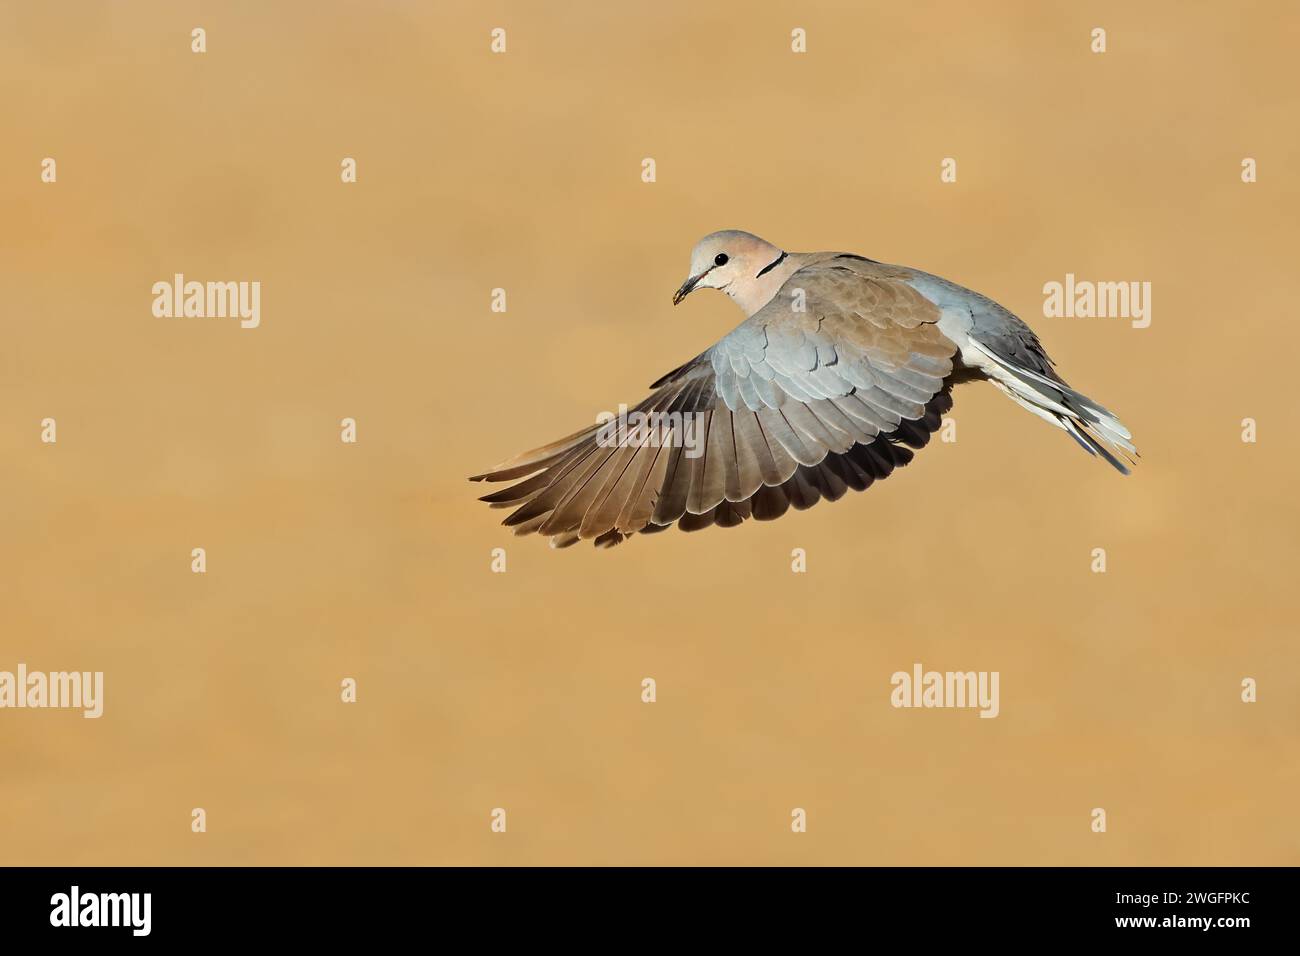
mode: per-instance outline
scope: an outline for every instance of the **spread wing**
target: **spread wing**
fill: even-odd
[[[704,353],[654,383],[652,393],[628,414],[624,427],[595,425],[501,464],[473,480],[524,480],[481,499],[496,507],[514,508],[504,522],[518,534],[541,533],[559,548],[587,538],[605,547],[636,533],[735,525],[751,517],[765,521],[869,486],[911,460],[912,449],[924,446],[952,405],[947,382],[957,347],[937,330],[938,309],[902,279],[902,274],[854,256],[838,255],[810,264],[794,273],[770,303]]]

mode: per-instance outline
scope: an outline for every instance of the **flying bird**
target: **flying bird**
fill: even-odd
[[[1082,448],[1127,475],[1137,456],[1130,432],[1111,412],[1066,384],[1029,326],[987,297],[932,274],[843,252],[789,253],[746,231],[726,230],[703,237],[692,251],[688,277],[672,298],[676,305],[697,289],[718,289],[735,300],[746,320],[709,349],[660,378],[619,427],[601,422],[500,464],[471,480],[517,482],[480,500],[512,511],[503,523],[517,534],[540,533],[560,548],[588,539],[605,548],[636,534],[735,526],[749,518],[768,520],[867,488],[911,461],[951,409],[954,384],[987,380],[1027,410],[1068,433]]]

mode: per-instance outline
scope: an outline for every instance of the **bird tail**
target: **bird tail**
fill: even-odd
[[[1128,428],[1110,411],[1057,378],[1051,378],[1012,362],[976,342],[971,343],[992,362],[990,380],[1017,403],[1052,424],[1065,430],[1089,454],[1101,457],[1122,474],[1128,475],[1139,457]]]

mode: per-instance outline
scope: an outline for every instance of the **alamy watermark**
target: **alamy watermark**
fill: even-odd
[[[72,885],[68,893],[55,893],[50,900],[51,910],[49,921],[52,927],[117,927],[130,928],[135,937],[149,936],[151,929],[151,893],[98,893],[82,892],[80,886]]]
[[[16,672],[0,671],[0,708],[21,708],[82,709],[84,718],[99,718],[103,712],[103,672],[28,672],[25,663],[19,663]]]
[[[260,323],[260,281],[242,281],[210,282],[186,281],[183,274],[177,273],[171,282],[156,281],[151,288],[154,297],[152,312],[156,318],[239,318],[241,328],[257,328]]]
[[[1096,282],[1088,280],[1077,280],[1073,273],[1067,273],[1064,282],[1050,281],[1043,285],[1044,300],[1043,315],[1048,318],[1128,318],[1133,328],[1148,328],[1151,323],[1151,281]]]
[[[692,412],[629,411],[627,404],[620,404],[617,413],[604,411],[597,415],[596,421],[599,426],[596,438],[598,447],[621,447],[625,445],[659,447],[681,447],[685,457],[694,459],[703,454],[703,443],[707,436],[704,424],[705,414]]]
[[[1000,711],[999,689],[1000,672],[975,671],[955,672],[924,671],[921,662],[916,662],[911,672],[897,671],[891,677],[891,705],[896,708],[978,708],[980,718],[996,718]]]

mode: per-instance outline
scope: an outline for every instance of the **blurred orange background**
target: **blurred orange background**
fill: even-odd
[[[1297,452],[1287,363],[1298,347],[1292,283],[1300,207],[1296,8],[1289,3],[797,4],[256,3],[0,4],[0,242],[1,670],[103,670],[106,712],[0,710],[0,862],[11,864],[1300,864],[1300,697],[1296,636]],[[510,537],[464,477],[592,421],[733,328],[741,313],[716,293],[669,306],[699,236],[726,227],[749,229],[790,250],[842,249],[935,272],[988,294],[1033,323],[1067,379],[1125,419],[1143,456],[1134,477],[1122,478],[986,385],[956,391],[957,442],[934,444],[878,488],[771,523],[635,539],[611,552]],[[913,666],[1001,672],[1001,714],[891,708],[889,676]],[[155,319],[150,286],[179,272],[191,279],[262,282],[260,328],[223,319]],[[1152,282],[1152,321],[1042,318],[1043,285],[1070,272],[1082,279]],[[489,52],[491,28],[507,29],[507,53]],[[342,158],[357,159],[358,183],[340,183]],[[57,419],[58,444],[40,443],[43,418]],[[958,160],[958,182],[940,183],[942,158]],[[40,182],[42,158],[57,159],[58,183]],[[342,418],[357,419],[358,443],[340,442]],[[807,550],[808,573],[791,574],[791,549]],[[1242,158],[1258,160],[1259,182],[1241,182]],[[507,548],[508,573],[490,572],[494,547]],[[339,701],[344,677],[357,679],[358,703]],[[207,574],[190,573],[194,547],[207,549]],[[807,810],[808,833],[791,833],[792,808]],[[488,310],[495,287],[507,289],[508,313]],[[1240,701],[1243,678],[1258,680],[1258,703]],[[1241,442],[1244,417],[1258,419],[1258,443]],[[207,30],[207,53],[190,52],[192,28]],[[807,54],[790,52],[793,28],[807,30]],[[494,807],[508,811],[507,833],[490,832]],[[1091,832],[1092,808],[1108,811],[1107,833]],[[207,833],[190,832],[193,807],[206,809]],[[1096,26],[1107,29],[1107,53],[1089,51]],[[641,703],[644,677],[657,680],[658,702]],[[656,159],[657,182],[641,182],[642,158]],[[1107,573],[1089,570],[1096,547],[1107,549]]]

